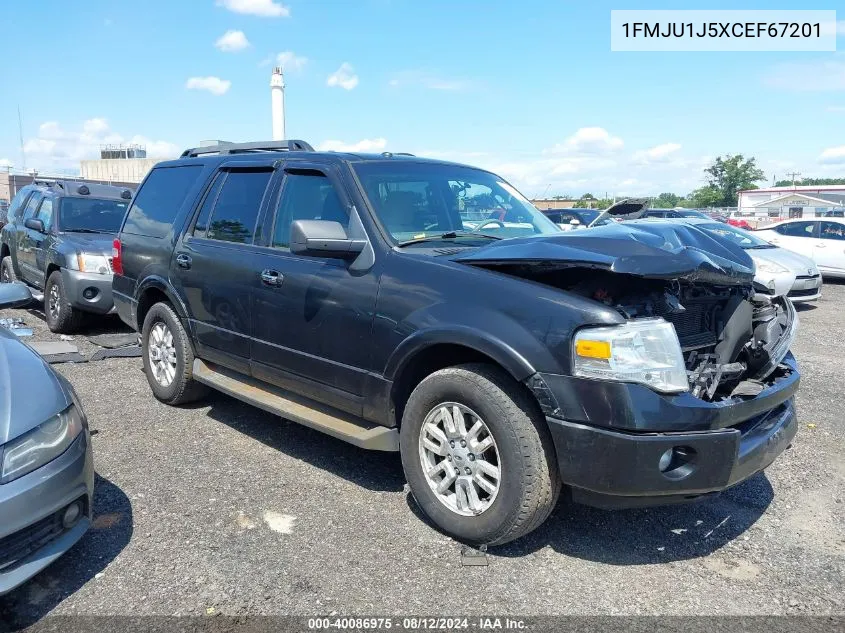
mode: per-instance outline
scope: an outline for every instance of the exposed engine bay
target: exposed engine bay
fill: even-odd
[[[673,324],[682,347],[692,394],[706,400],[717,400],[725,397],[757,395],[788,351],[798,318],[787,299],[755,294],[751,288],[736,286],[723,287],[685,282],[649,280],[623,275],[594,271],[588,278],[566,289],[601,302],[616,309],[628,319],[661,317]]]

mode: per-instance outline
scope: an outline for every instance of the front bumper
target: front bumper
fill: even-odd
[[[0,486],[0,595],[13,590],[50,564],[74,545],[84,534],[91,524],[94,480],[94,470],[89,430],[85,429],[64,453],[44,466],[20,478]],[[57,529],[51,531],[50,518],[60,514],[69,505],[78,500],[82,502],[85,514],[73,527],[64,530],[59,523]],[[14,555],[28,542],[38,542],[38,548],[19,559]]]
[[[821,275],[797,277],[787,296],[793,303],[798,303],[818,300],[821,295],[822,280]]]
[[[108,314],[114,311],[114,305],[112,295],[112,274],[89,273],[66,269],[62,269],[62,276],[67,299],[73,308],[96,314]],[[93,295],[89,298],[85,296],[86,292]]]
[[[800,379],[794,358],[790,354],[784,360],[773,383],[754,398],[738,398],[716,403],[702,401],[687,394],[665,396],[635,385],[614,384],[568,378],[548,385],[557,402],[563,402],[560,385],[568,383],[570,395],[579,395],[580,407],[566,406],[546,418],[556,449],[561,478],[572,490],[573,500],[600,507],[631,507],[664,504],[690,500],[731,487],[767,467],[791,444],[797,430],[797,420],[793,399]],[[661,457],[675,449],[684,457],[670,468],[661,470]],[[589,386],[599,389],[591,394]]]

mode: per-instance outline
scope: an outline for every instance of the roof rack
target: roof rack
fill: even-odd
[[[290,151],[314,151],[313,147],[305,141],[291,139],[293,140],[275,141],[266,141],[243,143],[239,143],[221,142],[215,145],[187,149],[181,154],[180,158],[196,157],[207,154],[214,154],[223,155],[258,152],[277,151],[285,150]]]
[[[63,188],[65,187],[62,182],[58,180],[54,179],[49,179],[37,178],[33,180],[32,184],[37,185],[50,187],[57,186]]]

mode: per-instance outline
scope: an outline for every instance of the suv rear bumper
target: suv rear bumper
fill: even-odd
[[[73,308],[96,314],[107,314],[114,311],[114,306],[112,296],[112,274],[89,273],[66,269],[62,269],[62,278],[67,299]],[[86,292],[92,295],[90,298],[86,297]]]
[[[573,500],[590,505],[607,508],[658,505],[687,501],[726,489],[765,469],[790,445],[797,431],[797,419],[793,399],[799,380],[795,359],[790,355],[783,361],[790,372],[755,398],[715,404],[702,401],[700,410],[691,412],[689,400],[682,398],[683,407],[670,407],[674,397],[664,397],[660,411],[667,425],[679,425],[687,430],[644,430],[601,427],[551,416],[546,418],[557,452],[559,469],[563,482],[571,487]],[[641,420],[652,411],[620,411],[617,407],[651,407],[654,402],[633,397],[611,407],[622,419]],[[669,467],[661,468],[661,457],[671,455]],[[695,420],[697,428],[691,428],[690,420]]]

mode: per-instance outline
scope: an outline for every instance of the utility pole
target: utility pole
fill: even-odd
[[[24,143],[22,131],[22,123],[20,110],[19,103],[17,108],[19,127],[19,137],[21,153],[22,161],[22,168],[25,173],[26,170],[26,160],[24,147]]]
[[[797,176],[799,176],[802,174],[799,172],[793,172],[791,173],[787,173],[787,176],[791,177],[792,181],[792,183],[793,189],[796,185],[795,181]]]

